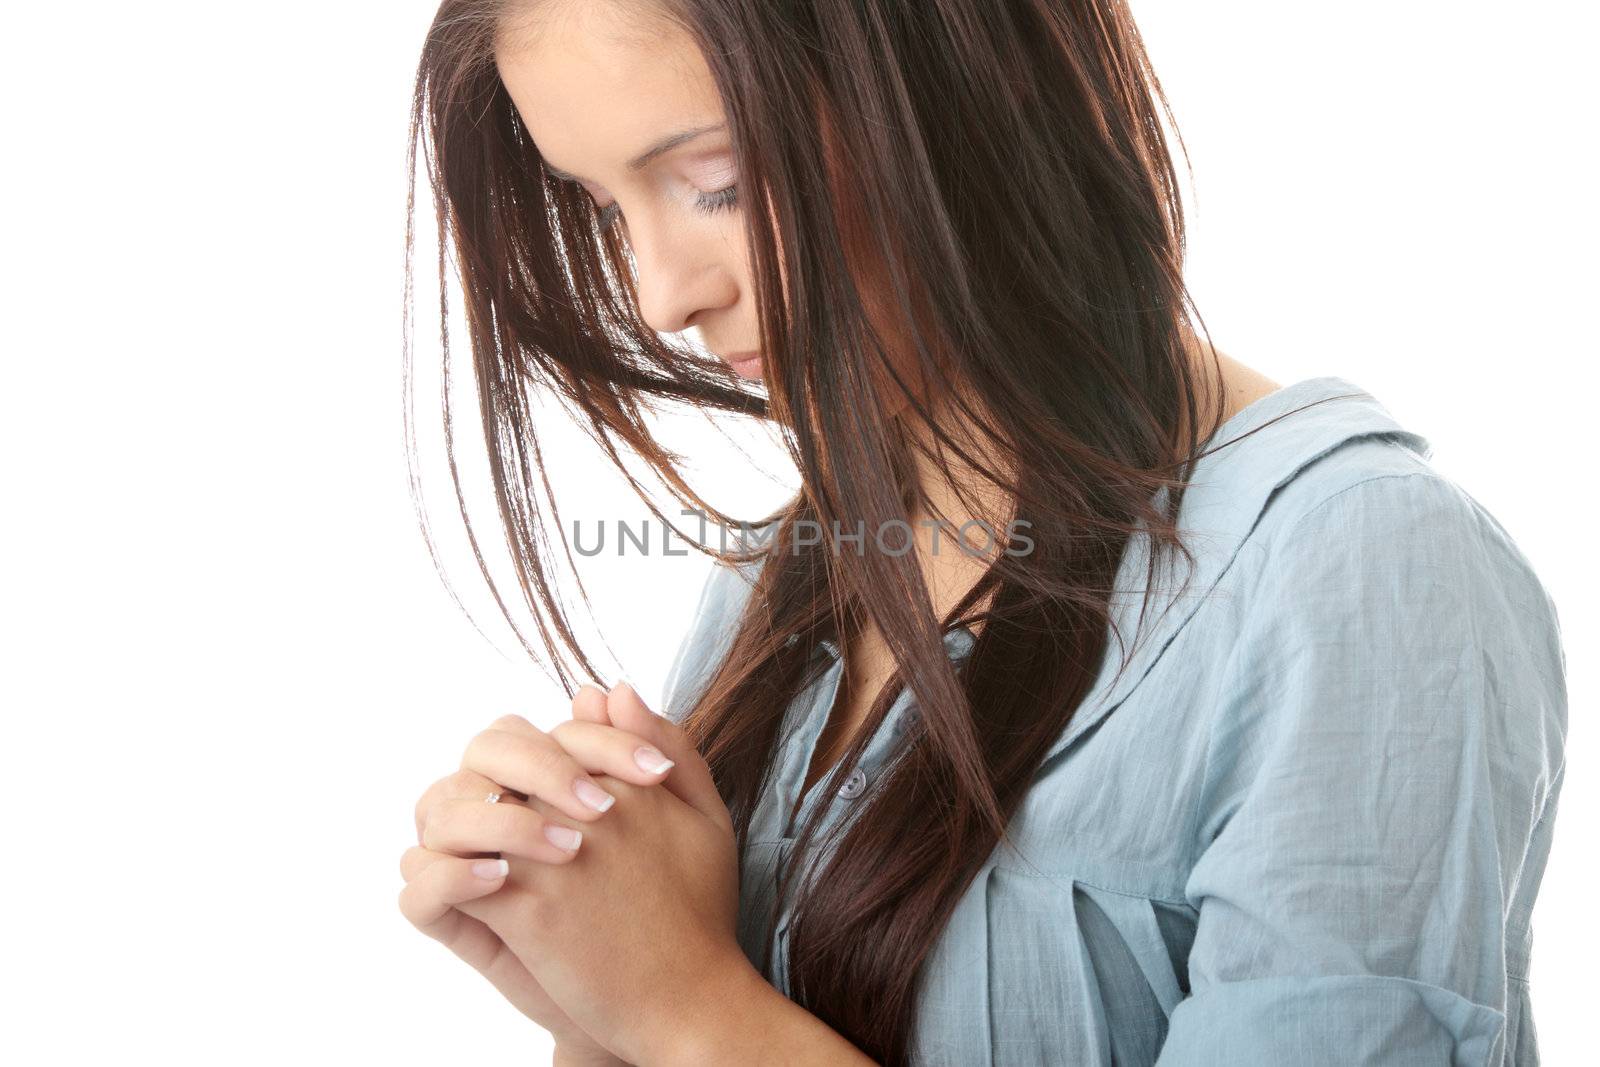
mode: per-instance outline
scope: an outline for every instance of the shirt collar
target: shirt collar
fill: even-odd
[[[1184,575],[1182,565],[1158,570],[1158,589],[1151,597],[1137,651],[1117,678],[1125,651],[1112,634],[1097,677],[1069,724],[1046,754],[1047,763],[1126,699],[1235,559],[1275,492],[1316,460],[1352,439],[1375,436],[1392,440],[1427,460],[1433,454],[1426,438],[1404,429],[1371,394],[1343,378],[1323,375],[1283,387],[1234,414],[1200,450],[1225,445],[1196,462],[1178,514],[1179,531],[1195,556],[1194,569],[1180,605],[1174,602]],[[1148,569],[1151,539],[1142,531],[1131,537],[1119,567],[1110,610],[1125,641],[1134,642]],[[1259,431],[1233,445],[1227,443],[1259,427]]]
[[[976,638],[965,625],[959,625],[946,631],[943,637],[943,644],[948,654],[955,659],[960,659],[970,653]],[[824,636],[819,638],[817,644],[818,650],[833,660],[838,660],[840,653],[838,645],[833,639]],[[792,645],[798,638],[791,636],[787,643]]]
[[[1317,459],[1352,439],[1375,436],[1390,439],[1428,460],[1433,452],[1426,438],[1404,429],[1372,395],[1344,378],[1324,375],[1288,385],[1252,403],[1230,417],[1200,449],[1222,446],[1196,462],[1178,514],[1178,529],[1196,558],[1182,605],[1174,604],[1183,573],[1164,573],[1146,611],[1145,631],[1128,666],[1118,675],[1125,652],[1113,632],[1093,685],[1059,738],[1046,753],[1047,763],[1126,699],[1233,562],[1275,492]],[[1130,537],[1120,564],[1109,609],[1124,640],[1134,642],[1148,573],[1150,537],[1142,531]],[[953,659],[969,654],[976,638],[964,625],[946,630],[942,642]],[[837,661],[840,648],[830,637],[820,637],[814,651]],[[1258,429],[1245,440],[1227,443]]]

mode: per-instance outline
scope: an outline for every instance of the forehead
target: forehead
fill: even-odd
[[[540,151],[551,163],[586,174],[600,167],[613,167],[668,130],[720,120],[721,108],[713,79],[697,47],[683,30],[657,17],[641,16],[632,5],[566,2],[537,6],[537,14],[513,13],[496,38],[495,61],[500,77]]]

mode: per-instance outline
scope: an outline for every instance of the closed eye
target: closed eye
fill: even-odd
[[[709,215],[722,211],[731,210],[738,205],[737,184],[735,183],[713,192],[697,194],[694,204],[696,210]],[[620,205],[614,202],[600,210],[599,224],[602,229],[611,226],[620,215]]]
[[[719,211],[730,210],[738,205],[737,184],[732,184],[714,192],[699,194],[696,199],[696,209],[708,214],[713,214]]]

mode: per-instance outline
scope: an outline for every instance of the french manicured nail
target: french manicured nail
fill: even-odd
[[[472,873],[476,876],[488,880],[495,880],[508,874],[509,866],[508,860],[503,859],[491,860],[486,859],[476,861],[471,864]]]
[[[605,812],[614,802],[616,798],[587,779],[580,778],[573,781],[573,791],[585,805],[598,812]]]
[[[554,823],[549,823],[544,828],[545,835],[549,841],[558,847],[570,852],[578,848],[582,837],[581,833],[568,827]]]
[[[674,766],[675,762],[665,758],[663,754],[654,748],[647,746],[641,746],[634,752],[636,764],[645,771],[651,773],[662,773]]]

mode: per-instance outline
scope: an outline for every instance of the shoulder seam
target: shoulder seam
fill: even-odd
[[[1392,472],[1368,476],[1338,490],[1309,507],[1291,523],[1291,531],[1298,528],[1314,515],[1344,495],[1363,486],[1377,481],[1397,479],[1424,478],[1450,485],[1448,481],[1435,471],[1427,470],[1420,471]]]

